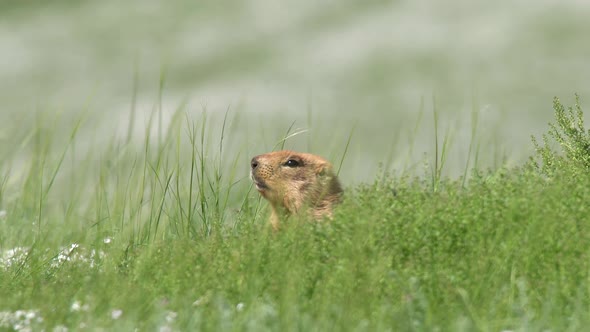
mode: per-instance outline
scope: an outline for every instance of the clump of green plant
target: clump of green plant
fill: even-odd
[[[532,140],[535,147],[537,160],[533,157],[533,165],[543,173],[547,175],[551,175],[557,170],[562,169],[568,165],[572,165],[576,169],[584,171],[590,169],[590,129],[586,130],[584,126],[583,113],[580,104],[579,96],[575,95],[575,106],[566,108],[556,96],[554,99],[553,106],[555,113],[556,123],[549,123],[550,129],[548,133],[542,135],[543,141],[542,146],[532,135]],[[561,153],[553,149],[556,142],[561,148]]]

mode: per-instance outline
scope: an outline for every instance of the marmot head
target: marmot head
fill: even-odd
[[[339,201],[342,190],[339,182],[332,170],[332,165],[326,160],[321,157],[311,154],[284,150],[255,156],[251,161],[251,177],[259,193],[269,201],[275,210],[279,210],[291,214],[296,213],[304,204],[314,208],[314,215],[323,214],[331,214],[331,205]]]

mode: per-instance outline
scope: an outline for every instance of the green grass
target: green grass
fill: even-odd
[[[25,155],[9,149],[0,165],[0,259],[0,329],[52,330],[56,327],[120,330],[187,330],[422,331],[581,330],[590,323],[587,313],[590,309],[590,226],[590,174],[588,170],[588,133],[584,130],[580,105],[567,109],[556,99],[554,104],[556,119],[531,161],[520,166],[486,171],[470,167],[465,178],[449,179],[441,176],[448,135],[436,135],[439,155],[425,177],[390,175],[387,169],[371,182],[347,187],[345,200],[330,223],[316,223],[293,219],[277,234],[267,227],[267,209],[244,175],[252,152],[232,137],[236,119],[231,112],[221,117],[206,113],[192,119],[180,107],[168,128],[159,129],[158,112],[154,112],[142,144],[130,144],[115,138],[108,143],[80,149],[77,130],[85,125],[74,121],[67,135],[59,135],[42,121],[29,135],[21,134]],[[284,137],[296,132],[290,126]]]

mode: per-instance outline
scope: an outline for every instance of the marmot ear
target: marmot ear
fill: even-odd
[[[325,176],[325,175],[330,173],[332,167],[331,166],[329,163],[321,163],[316,165],[316,174],[319,176]]]

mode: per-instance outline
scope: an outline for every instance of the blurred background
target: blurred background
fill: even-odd
[[[227,140],[243,162],[242,176],[247,176],[249,157],[272,149],[290,127],[302,133],[286,141],[286,147],[323,154],[338,164],[350,137],[350,146],[341,170],[344,184],[372,180],[381,168],[423,175],[431,171],[435,156],[434,112],[437,116],[439,150],[447,138],[447,158],[443,175],[462,176],[472,143],[469,165],[483,168],[522,164],[533,151],[529,136],[541,134],[553,119],[552,98],[558,95],[566,105],[572,105],[575,92],[581,96],[583,108],[590,94],[590,1],[514,0],[485,1],[453,0],[362,1],[336,0],[317,1],[227,0],[46,1],[2,0],[0,4],[0,150],[0,155],[14,163],[27,148],[23,143],[32,129],[42,124],[52,127],[58,135],[69,135],[74,122],[83,116],[85,121],[78,135],[81,147],[88,140],[88,150],[123,135],[130,129],[138,143],[143,139],[149,116],[157,109],[164,125],[179,108],[198,117],[205,108],[212,118],[222,117],[229,108]],[[130,117],[131,105],[135,105],[136,116]]]

